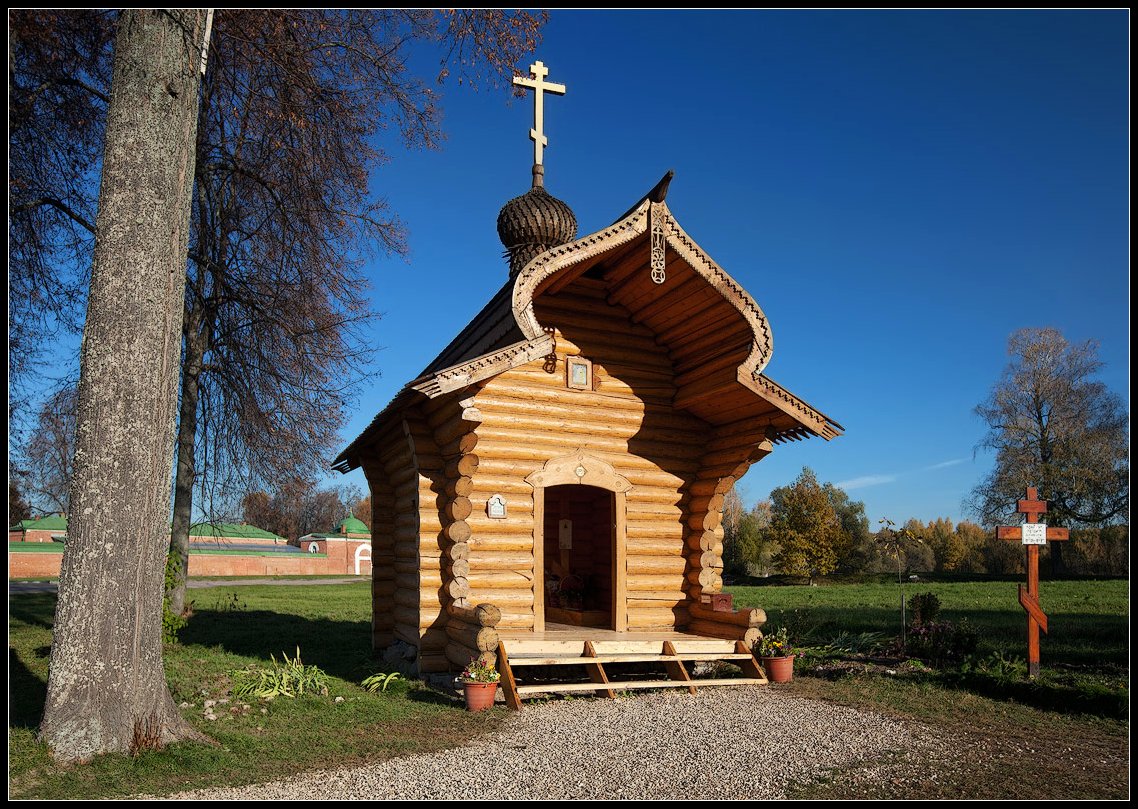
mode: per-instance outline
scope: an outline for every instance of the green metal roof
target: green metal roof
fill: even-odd
[[[15,527],[25,531],[30,530],[40,530],[59,531],[66,532],[68,524],[66,517],[56,514],[51,514],[43,517],[25,520],[18,523]]]
[[[370,536],[370,530],[368,526],[360,520],[353,516],[349,515],[336,526],[336,531],[342,534],[365,534]]]
[[[285,538],[251,525],[219,522],[205,522],[192,524],[189,531],[190,537],[234,538],[268,540],[279,540],[284,541]]]

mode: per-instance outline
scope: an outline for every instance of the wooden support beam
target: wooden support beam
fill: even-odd
[[[505,646],[499,641],[497,656],[497,667],[500,674],[500,681],[507,707],[512,710],[519,711],[522,706],[516,683]]]
[[[609,681],[601,663],[600,662],[586,663],[585,668],[592,682],[600,684],[607,685]],[[595,658],[598,657],[591,641],[584,642],[584,657],[589,658]],[[598,690],[598,693],[610,699],[615,699],[615,692],[608,687],[602,690]]]
[[[670,679],[691,682],[691,678],[686,669],[685,665],[678,658],[664,663]],[[669,641],[664,641],[663,646],[663,654],[666,656],[676,656],[676,651],[674,645]],[[689,685],[688,689],[690,694],[695,695],[697,692],[695,685]]]

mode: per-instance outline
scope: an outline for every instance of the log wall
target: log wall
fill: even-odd
[[[402,435],[402,425],[397,421],[378,437],[374,449],[364,454],[362,467],[369,486],[372,503],[372,646],[376,651],[388,647],[398,638],[418,646],[417,637],[409,637],[408,622],[398,623],[397,615],[406,617],[407,609],[418,608],[418,578],[416,572],[408,568],[407,547],[418,525],[418,501],[412,454],[408,443]],[[418,624],[416,615],[411,623]]]
[[[580,452],[607,464],[632,487],[613,500],[621,514],[611,514],[613,524],[623,527],[622,548],[609,556],[617,570],[589,570],[600,593],[615,593],[620,615],[612,623],[633,630],[685,628],[744,640],[758,631],[755,624],[700,613],[699,596],[722,588],[722,497],[748,466],[771,450],[754,418],[715,427],[675,405],[677,378],[669,351],[648,326],[634,322],[626,308],[606,296],[605,282],[581,277],[534,304],[540,323],[553,329],[556,360],[541,358],[494,376],[474,388],[424,400],[408,409],[402,421],[384,431],[364,468],[373,496],[373,641],[377,648],[399,638],[416,646],[422,672],[461,668],[474,656],[492,659],[498,628],[533,629],[542,616],[534,597],[546,574],[535,566],[534,517],[541,510],[552,527],[558,515],[548,499],[535,510],[535,487],[525,479],[553,459]],[[566,377],[566,358],[580,356],[593,363],[590,389],[570,389]],[[496,494],[506,500],[507,518],[490,518],[486,502]],[[545,560],[556,559],[554,538],[543,541]],[[584,515],[572,514],[575,523],[587,524]]]
[[[626,589],[627,622],[630,629],[670,628],[687,623],[687,578],[690,573],[686,486],[699,470],[711,434],[707,423],[672,408],[670,401],[676,390],[670,357],[648,328],[633,324],[626,309],[606,302],[604,282],[580,278],[556,295],[540,298],[535,309],[541,324],[555,329],[557,363],[553,374],[544,360],[536,360],[488,380],[473,399],[483,421],[476,427],[479,465],[472,477],[469,574],[472,601],[493,603],[501,609],[501,627],[516,629],[535,627],[534,588],[542,585],[543,573],[533,567],[533,487],[524,479],[553,458],[580,451],[604,461],[633,485],[625,497]],[[592,361],[592,390],[569,389],[566,380],[566,357],[578,355]],[[496,494],[506,498],[508,519],[490,519],[486,512],[487,499]],[[600,581],[601,587],[611,589],[611,581]]]

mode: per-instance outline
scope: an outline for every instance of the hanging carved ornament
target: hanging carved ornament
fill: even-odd
[[[665,239],[664,222],[665,216],[658,206],[652,205],[650,209],[651,229],[651,246],[650,267],[652,280],[657,284],[662,284],[666,280],[665,259]]]
[[[556,373],[557,367],[556,340],[555,327],[544,327],[543,330],[553,338],[551,350],[549,354],[544,358],[543,369],[547,374],[552,374]]]

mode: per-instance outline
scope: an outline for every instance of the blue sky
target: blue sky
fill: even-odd
[[[993,462],[988,454],[973,454],[984,428],[973,412],[1005,367],[1007,337],[1022,326],[1056,326],[1070,341],[1099,340],[1104,382],[1129,401],[1129,275],[1128,12],[959,12],[554,12],[536,55],[569,91],[546,106],[546,186],[576,211],[582,236],[611,223],[671,168],[676,171],[667,202],[685,230],[752,294],[773,325],[774,351],[767,374],[844,425],[845,436],[782,445],[739,484],[748,505],[794,479],[804,465],[866,503],[870,521],[967,517],[961,502]],[[370,266],[373,306],[384,314],[373,330],[381,378],[364,392],[344,433],[345,445],[468,321],[507,277],[494,224],[500,206],[530,186],[532,101],[512,99],[508,91],[470,90],[452,83],[443,88],[447,141],[439,152],[400,152],[373,179],[410,230],[409,258],[379,258]],[[366,485],[360,472],[330,482]]]

